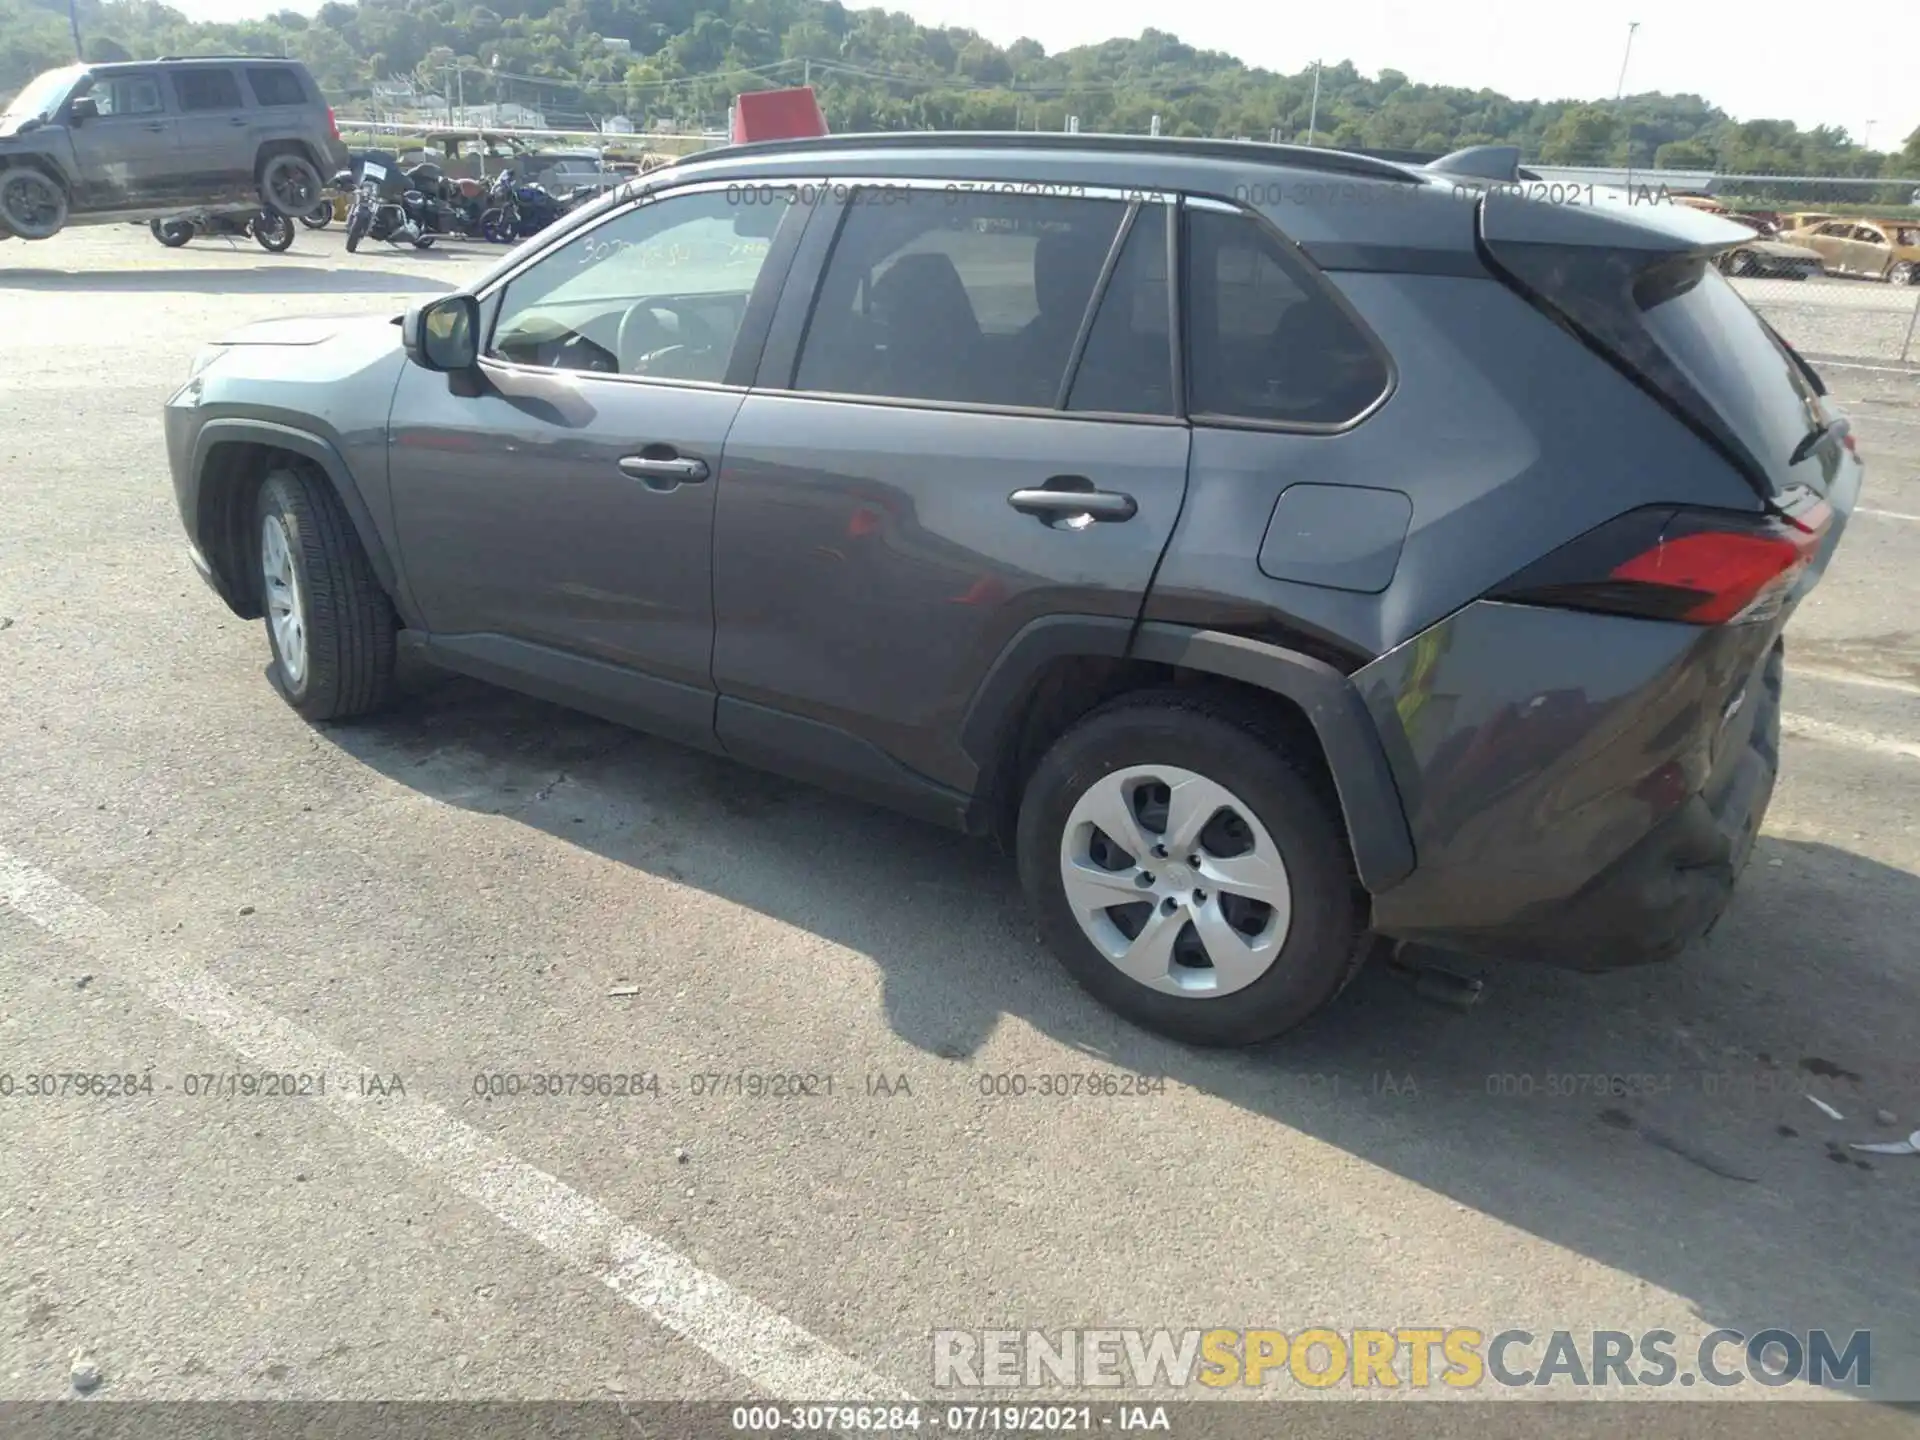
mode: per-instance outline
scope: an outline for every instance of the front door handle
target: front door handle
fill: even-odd
[[[650,489],[664,491],[676,488],[681,484],[703,482],[709,477],[709,469],[705,461],[699,458],[678,456],[670,453],[645,453],[622,457],[617,464],[623,473],[646,483]],[[665,451],[667,447],[649,447],[650,451]]]
[[[249,122],[243,117],[230,117],[229,124],[235,127],[241,127],[246,126]]]
[[[1016,509],[1051,523],[1083,517],[1095,521],[1117,522],[1131,519],[1139,508],[1133,497],[1128,494],[1075,488],[1050,483],[1048,487],[1016,490],[1009,495],[1008,502]]]
[[[166,127],[165,122],[152,122],[144,125],[144,129],[150,132],[162,132]]]

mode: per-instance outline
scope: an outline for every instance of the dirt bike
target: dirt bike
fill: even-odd
[[[263,209],[256,212],[224,212],[217,214],[198,213],[149,222],[148,228],[155,239],[168,248],[178,248],[200,236],[249,237],[270,253],[282,253],[291,246],[295,234],[293,218],[271,210]]]

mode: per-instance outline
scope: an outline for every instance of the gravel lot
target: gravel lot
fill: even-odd
[[[1920,373],[1920,287],[1891,285],[1871,280],[1818,276],[1804,283],[1778,279],[1734,280],[1735,287],[1796,347],[1808,355],[1913,365]]]
[[[490,253],[477,245],[344,255],[337,230],[302,234],[285,257],[206,241],[174,253],[117,226],[0,251],[0,1072],[153,1072],[156,1092],[128,1100],[0,1098],[0,1400],[58,1399],[84,1351],[111,1399],[703,1399],[928,1391],[931,1331],[942,1327],[1471,1325],[1483,1329],[1873,1329],[1875,1394],[1920,1400],[1920,1157],[1848,1157],[1844,1143],[1903,1137],[1920,1111],[1920,381],[1881,369],[1832,366],[1829,382],[1855,415],[1872,479],[1846,545],[1793,631],[1783,778],[1743,892],[1713,938],[1672,966],[1598,978],[1494,967],[1478,1009],[1452,1013],[1371,972],[1305,1033],[1264,1052],[1197,1054],[1124,1028],[1073,988],[1033,940],[1009,863],[947,835],[473,683],[420,676],[399,712],[359,728],[310,729],[264,683],[265,639],[206,592],[186,561],[161,447],[158,412],[202,340],[255,317],[391,308],[469,277]],[[799,1071],[836,1077],[833,1097],[478,1098],[475,1075],[524,1070],[633,1074]],[[1163,1076],[1165,1092],[1136,1098],[986,1099],[995,1075],[1071,1071]],[[191,1075],[333,1068],[329,1101],[190,1095]],[[1891,326],[1886,287],[1818,282],[1798,288],[1809,327]],[[1664,1076],[1652,1093],[1617,1100],[1554,1077]],[[1858,1433],[1894,1433],[1891,1412],[1854,1406]]]

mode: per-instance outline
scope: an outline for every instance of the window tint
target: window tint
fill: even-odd
[[[124,116],[162,113],[165,108],[156,79],[147,75],[120,75],[98,81],[89,92],[95,99],[100,116]]]
[[[845,213],[802,349],[795,387],[807,391],[1054,408],[1097,280],[1126,209],[1120,203],[1009,193],[902,190],[864,190]]]
[[[1270,229],[1245,216],[1190,209],[1186,216],[1186,298],[1189,411],[1285,424],[1332,425],[1352,419],[1380,396],[1389,381],[1385,362],[1366,336],[1325,291],[1324,286]]]
[[[247,70],[248,81],[257,103],[263,106],[298,106],[308,102],[298,74],[288,67],[252,67]]]
[[[1162,415],[1175,413],[1168,283],[1166,211],[1160,206],[1143,207],[1129,234],[1098,311],[1074,379],[1068,406],[1069,410]]]
[[[175,90],[184,111],[238,109],[244,106],[237,80],[232,72],[224,69],[205,69],[201,70],[182,70],[172,73]]]
[[[714,191],[663,199],[624,212],[570,239],[509,284],[503,297],[488,354],[517,364],[696,381],[723,382],[745,309],[782,218],[799,210],[775,194],[771,204],[747,205]]]

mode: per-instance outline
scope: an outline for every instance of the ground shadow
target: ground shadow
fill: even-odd
[[[1868,1328],[1890,1341],[1920,1332],[1920,1289],[1911,1282],[1912,1237],[1920,1231],[1920,1159],[1863,1155],[1848,1142],[1894,1140],[1920,1122],[1920,973],[1911,944],[1920,927],[1920,877],[1826,845],[1763,838],[1740,898],[1710,939],[1673,965],[1588,977],[1513,965],[1486,969],[1487,997],[1468,1013],[1433,1006],[1380,966],[1365,972],[1324,1015],[1281,1043],[1239,1053],[1198,1052],[1123,1025],[1077,989],[1038,947],[1009,862],[989,847],[472,681],[418,676],[398,711],[372,724],[328,730],[331,742],[392,779],[443,801],[516,819],[604,857],[747,906],[868,956],[883,974],[887,1025],[931,1057],[961,1062],[1010,1014],[1093,1059],[1205,1092],[1323,1141],[1484,1214],[1687,1298],[1708,1325]],[[1876,1388],[1920,1383],[1890,1343],[1875,1352]],[[1811,1091],[1847,1117],[1835,1122],[1805,1098]],[[1881,1108],[1899,1113],[1898,1128],[1875,1121]]]
[[[60,292],[179,292],[221,294],[447,293],[456,286],[436,278],[374,268],[328,268],[278,263],[264,255],[247,268],[161,268],[125,271],[0,269],[0,289]]]

